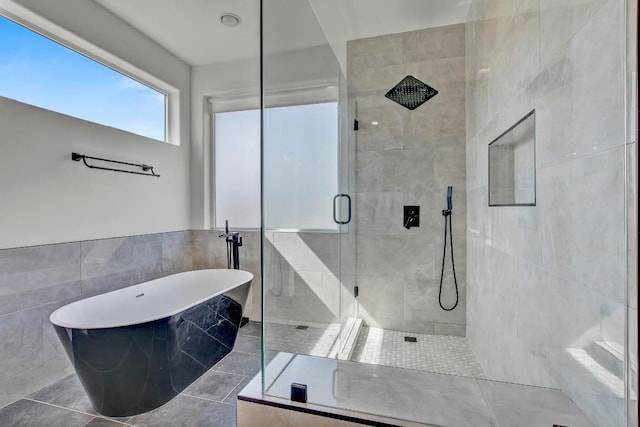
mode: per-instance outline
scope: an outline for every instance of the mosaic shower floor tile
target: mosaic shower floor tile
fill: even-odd
[[[375,364],[445,374],[478,378],[484,378],[484,374],[477,360],[471,351],[465,337],[408,333],[364,326],[358,337],[351,360],[364,363]],[[406,341],[405,337],[415,337],[416,342]]]
[[[271,323],[267,323],[265,330],[266,335],[265,342],[266,349],[290,353],[303,354],[322,357],[328,357],[340,333],[340,324],[331,324],[325,327],[317,327],[302,325],[294,325]]]

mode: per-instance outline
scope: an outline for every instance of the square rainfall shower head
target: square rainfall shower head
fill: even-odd
[[[384,96],[412,111],[439,93],[438,91],[410,75],[408,75],[393,88]]]

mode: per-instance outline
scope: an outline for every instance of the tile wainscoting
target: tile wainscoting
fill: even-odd
[[[226,267],[226,246],[215,230],[188,230],[182,231],[6,249],[0,250],[0,341],[3,345],[0,351],[0,408],[74,371],[49,321],[49,316],[54,310],[71,302],[175,273],[197,269]],[[241,250],[241,267],[255,274],[254,283],[260,283],[259,232],[243,232],[245,246]],[[252,292],[246,312],[251,318],[259,318],[260,292]]]

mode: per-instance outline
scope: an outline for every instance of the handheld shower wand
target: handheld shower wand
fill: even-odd
[[[453,187],[448,185],[447,192],[447,209],[442,211],[442,215],[445,217],[444,238],[444,243],[442,265],[439,292],[439,304],[442,309],[446,311],[451,311],[457,307],[459,299],[459,295],[454,260],[452,232],[452,197]],[[445,308],[442,302],[442,293],[447,243],[447,228],[448,228],[451,250],[451,258],[453,273],[456,297],[454,305],[449,308]]]

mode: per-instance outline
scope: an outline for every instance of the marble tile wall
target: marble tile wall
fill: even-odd
[[[171,274],[194,269],[226,267],[226,247],[215,231],[182,231],[0,250],[0,365],[0,408],[71,372],[71,367],[48,318],[54,310],[73,301]],[[241,250],[241,266],[255,274],[253,289],[259,289],[260,238],[258,232],[243,233],[245,246]],[[253,303],[247,307],[247,314],[254,318],[260,317],[260,295],[253,294]]]
[[[360,312],[365,322],[371,326],[395,330],[464,336],[466,320],[466,231],[465,125],[465,26],[461,24],[351,41],[347,43],[349,97],[356,105],[360,127],[355,137],[356,173],[355,205],[357,272]],[[446,208],[446,191],[449,184],[454,187],[453,236],[456,271],[460,293],[460,301],[456,309],[450,312],[443,311],[438,305],[438,295],[443,246],[444,222],[441,210]],[[384,94],[407,75],[412,75],[438,90],[439,94],[415,110],[411,111],[385,98]],[[420,205],[420,227],[408,230],[403,227],[403,205]],[[444,304],[451,306],[454,300],[453,281],[450,260],[447,260],[445,275]]]
[[[265,321],[274,323],[314,325],[321,327],[340,321],[340,235],[335,233],[293,232],[265,232],[264,271],[266,275],[265,286],[266,297],[264,303]]]
[[[467,286],[467,337],[488,379],[557,388],[566,392],[596,425],[625,425],[624,383],[622,377],[625,346],[625,266],[626,262],[625,185],[625,2],[621,0],[473,0],[466,28]],[[487,144],[534,108],[536,113],[537,207],[487,207]]]

